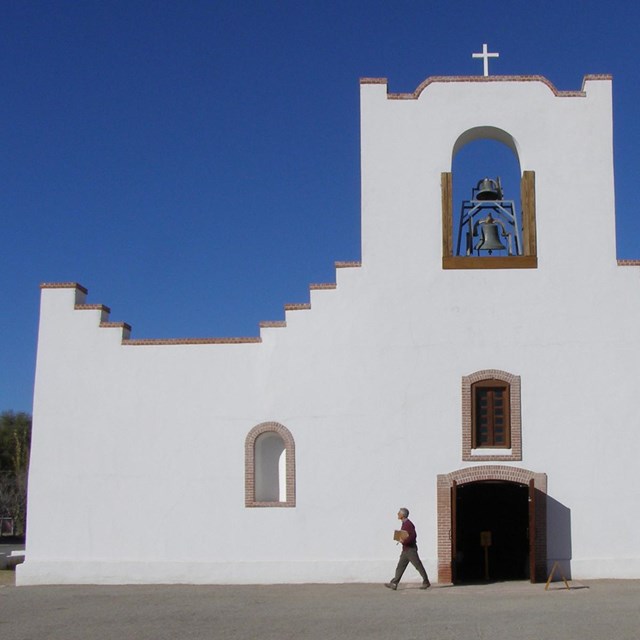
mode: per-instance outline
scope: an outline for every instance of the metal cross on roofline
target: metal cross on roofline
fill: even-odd
[[[488,62],[489,64],[489,58],[498,58],[500,53],[488,53],[488,45],[484,42],[482,53],[472,53],[472,58],[483,58],[483,65],[484,76],[489,76]]]

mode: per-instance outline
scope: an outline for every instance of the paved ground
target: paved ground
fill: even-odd
[[[357,640],[472,640],[482,639],[501,640],[638,640],[640,636],[640,580],[573,583],[569,592],[558,582],[545,593],[544,586],[524,582],[454,587],[434,587],[423,592],[415,585],[402,585],[397,592],[372,584],[336,585],[206,586],[15,587],[11,584],[0,586],[0,639],[5,640],[188,640],[192,639],[329,640],[334,639]]]

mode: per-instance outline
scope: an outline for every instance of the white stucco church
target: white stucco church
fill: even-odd
[[[392,538],[398,506],[407,506],[418,529],[419,551],[433,581],[462,582],[488,578],[545,580],[554,562],[570,578],[640,578],[638,452],[640,448],[640,262],[616,260],[611,77],[586,75],[581,90],[560,91],[541,76],[430,77],[411,94],[389,94],[386,79],[361,79],[362,259],[357,263],[336,263],[335,283],[311,285],[309,304],[286,305],[286,322],[264,322],[255,338],[184,340],[135,340],[127,324],[110,321],[108,307],[86,303],[86,289],[75,283],[43,284],[36,373],[26,561],[18,567],[17,584],[76,583],[241,583],[384,582],[392,576],[399,551]],[[481,175],[467,202],[454,202],[452,160],[465,145],[487,138],[504,143],[515,153],[522,180],[517,194],[503,194],[497,177]]]

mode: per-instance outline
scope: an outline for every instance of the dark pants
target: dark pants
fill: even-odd
[[[400,581],[405,570],[409,563],[413,565],[422,577],[424,583],[428,583],[429,581],[427,573],[418,555],[417,546],[412,547],[403,547],[398,563],[394,577],[390,582],[397,585]]]

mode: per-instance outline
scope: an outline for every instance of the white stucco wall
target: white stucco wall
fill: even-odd
[[[100,310],[75,310],[76,288],[43,288],[36,380],[26,562],[17,569],[19,584],[79,582],[185,582],[240,583],[382,581],[391,577],[398,551],[390,539],[397,507],[407,505],[418,528],[420,550],[430,575],[436,575],[436,476],[475,464],[461,461],[461,377],[482,369],[500,369],[522,377],[523,460],[506,464],[548,475],[548,557],[565,554],[556,534],[561,511],[570,513],[572,573],[574,577],[640,577],[637,537],[640,490],[633,477],[640,437],[636,387],[640,376],[640,267],[620,267],[616,264],[612,146],[611,81],[603,77],[585,81],[584,95],[559,96],[541,79],[430,82],[416,99],[389,99],[385,83],[362,83],[362,267],[337,269],[337,289],[311,290],[311,309],[286,311],[286,327],[261,328],[261,344],[123,345],[121,328],[100,328]],[[466,130],[482,126],[498,127],[514,137],[522,170],[536,171],[538,269],[508,270],[442,270],[440,173],[451,169],[453,146]],[[268,420],[283,424],[294,435],[296,451],[296,508],[245,508],[244,441],[251,428]]]

